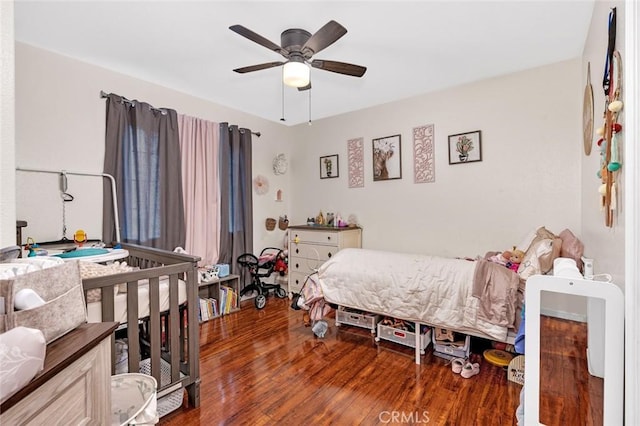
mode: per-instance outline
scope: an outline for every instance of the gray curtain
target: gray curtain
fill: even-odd
[[[252,138],[250,129],[240,129],[235,125],[230,126],[226,123],[220,123],[220,224],[220,239],[219,262],[230,264],[232,273],[241,275],[241,282],[246,283],[247,272],[237,266],[237,258],[241,254],[253,251],[252,179]]]
[[[132,101],[111,93],[107,98],[104,172],[114,176],[116,183],[121,241],[168,250],[184,246],[185,240],[184,210],[182,196],[181,163],[177,115],[175,110],[165,109],[159,110],[144,102]],[[109,183],[106,179],[103,194],[103,241],[108,242],[115,241],[115,223],[112,210],[113,202]]]

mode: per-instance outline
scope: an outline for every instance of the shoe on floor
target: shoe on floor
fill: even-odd
[[[460,374],[465,364],[466,360],[462,358],[453,358],[451,362],[452,371],[456,374]]]
[[[480,373],[480,367],[478,363],[473,363],[467,362],[462,369],[461,373],[460,373],[463,378],[469,378]]]

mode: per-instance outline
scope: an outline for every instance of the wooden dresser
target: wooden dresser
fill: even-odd
[[[361,248],[362,231],[359,227],[343,227],[345,228],[301,225],[303,226],[289,226],[289,247],[288,264],[289,272],[288,293],[299,292],[307,276],[316,270],[327,260],[340,250],[344,248]]]
[[[106,425],[111,424],[111,336],[116,327],[117,322],[84,324],[48,345],[43,370],[28,384],[0,405],[0,425],[19,425],[36,424],[59,425],[94,424]]]

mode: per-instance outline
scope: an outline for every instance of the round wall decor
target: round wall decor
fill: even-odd
[[[285,154],[281,153],[274,158],[273,163],[273,168],[274,174],[278,175],[282,175],[286,173],[288,164],[287,165],[287,160]]]
[[[590,64],[589,62],[587,72],[587,81],[584,92],[583,109],[583,141],[585,154],[590,155],[592,147],[593,137],[594,107],[593,109],[593,91],[590,78]]]

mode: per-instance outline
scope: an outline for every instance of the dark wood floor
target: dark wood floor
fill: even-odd
[[[302,312],[290,309],[288,300],[269,298],[265,310],[257,311],[251,301],[243,302],[242,311],[201,324],[201,406],[197,409],[184,407],[160,419],[162,425],[271,424],[293,425],[314,424],[356,425],[395,424],[466,425],[516,425],[515,410],[519,403],[520,385],[507,381],[505,370],[481,360],[481,373],[469,379],[454,374],[446,361],[433,355],[429,346],[420,366],[414,363],[413,350],[388,342],[376,344],[367,330],[345,326],[336,329],[332,319],[325,339],[317,339],[302,320]],[[541,339],[543,347],[542,364],[541,421],[548,425],[589,425],[602,423],[602,380],[588,375],[585,354],[586,324],[543,317]],[[486,342],[474,341],[475,348]]]

